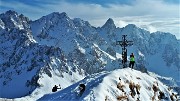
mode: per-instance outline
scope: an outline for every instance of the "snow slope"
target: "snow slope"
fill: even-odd
[[[28,94],[24,97],[21,97],[13,99],[13,100],[18,101],[34,101],[42,97],[43,95],[48,94],[52,92],[52,87],[55,85],[61,86],[61,89],[58,90],[60,91],[69,86],[84,78],[84,76],[79,74],[80,73],[73,73],[70,75],[67,73],[62,73],[63,77],[60,76],[56,74],[57,72],[59,75],[58,71],[54,72],[56,73],[52,73],[52,77],[47,76],[49,75],[43,74],[40,76],[40,79],[38,79],[38,83],[40,86],[36,88],[33,92]],[[14,89],[13,90],[14,91],[9,93],[11,94],[12,93],[17,93],[15,94],[20,95],[19,91],[18,93],[16,92],[20,90],[15,89],[12,88],[14,87],[7,87],[10,89]],[[25,87],[24,88],[20,87],[25,91],[27,91]],[[5,99],[6,98],[2,98],[2,100],[5,100]],[[6,99],[6,100],[10,100],[11,99]],[[9,90],[11,91],[13,91],[11,90]]]
[[[89,76],[82,80],[77,83],[74,84],[61,91],[59,91],[55,93],[48,94],[39,99],[38,101],[45,101],[43,100],[50,101],[74,101],[78,100],[83,101],[102,101],[106,99],[106,101],[116,101],[118,97],[123,96],[127,96],[127,97],[130,101],[134,101],[138,99],[137,98],[142,101],[150,101],[154,95],[154,92],[152,88],[153,84],[156,85],[158,85],[159,91],[156,92],[154,100],[156,101],[158,100],[159,92],[162,91],[165,95],[166,98],[163,100],[168,101],[170,101],[170,96],[173,93],[177,94],[172,90],[168,89],[168,87],[161,82],[156,78],[154,78],[145,73],[141,73],[140,71],[133,70],[129,68],[124,68],[126,69],[118,69],[111,72],[103,72]],[[130,95],[131,89],[130,91],[129,84],[131,82],[135,82],[133,83],[138,84],[141,86],[140,91],[140,95],[136,94],[134,98]],[[79,96],[79,90],[78,85],[80,84],[84,84],[86,85],[86,89],[82,95],[83,96]],[[123,86],[124,84],[123,88],[124,92],[117,88],[117,86],[120,81]],[[120,78],[121,80],[118,79]]]

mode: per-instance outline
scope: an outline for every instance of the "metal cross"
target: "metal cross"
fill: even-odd
[[[129,46],[133,45],[133,41],[127,41],[126,38],[127,35],[122,35],[122,41],[118,41],[117,40],[116,45],[120,45],[122,48],[122,60],[123,68],[127,67],[127,51],[126,47]]]

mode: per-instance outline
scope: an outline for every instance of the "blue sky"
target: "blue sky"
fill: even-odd
[[[45,15],[49,14],[53,12],[66,12],[69,16],[71,18],[81,18],[81,19],[89,21],[91,25],[96,26],[101,26],[105,23],[108,18],[113,18],[115,23],[117,27],[123,27],[128,24],[135,24],[139,27],[149,30],[150,32],[159,31],[170,32],[175,35],[176,35],[179,40],[180,38],[180,0],[0,0],[0,13],[4,13],[8,10],[14,10],[19,13],[21,13],[33,20],[35,20]]]

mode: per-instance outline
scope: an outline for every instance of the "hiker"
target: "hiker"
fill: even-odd
[[[61,87],[59,88],[57,87],[59,86],[55,85],[52,90],[52,92],[56,92],[57,90],[57,89],[61,89]]]
[[[80,97],[82,95],[85,90],[85,86],[86,87],[84,84],[80,84],[79,87],[80,93]]]
[[[135,54],[131,53],[130,58],[130,62],[129,67],[133,69],[135,61],[134,55]]]

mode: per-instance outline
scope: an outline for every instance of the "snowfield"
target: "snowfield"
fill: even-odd
[[[170,97],[173,93],[177,94],[171,89],[170,89],[156,78],[154,78],[145,73],[140,73],[142,72],[133,69],[127,68],[123,69],[118,69],[111,72],[104,72],[96,74],[89,76],[82,80],[62,90],[55,93],[46,94],[41,98],[37,100],[40,101],[88,101],[114,101],[118,100],[118,98],[124,101],[128,100],[133,101],[137,101],[138,98],[141,101],[152,101],[152,100],[154,96],[154,101],[158,101],[159,91],[163,92],[165,96],[163,100],[161,101],[171,101]],[[135,84],[139,84],[140,86],[140,94],[138,95],[135,87],[136,96],[135,94],[134,99],[131,95],[131,91],[129,87],[130,83],[131,82]],[[81,97],[79,94],[80,90],[79,89],[79,84],[85,84],[86,88]],[[153,88],[153,85],[157,86],[158,90],[157,92],[154,92]],[[118,83],[121,83],[122,87],[122,89],[117,88]]]

